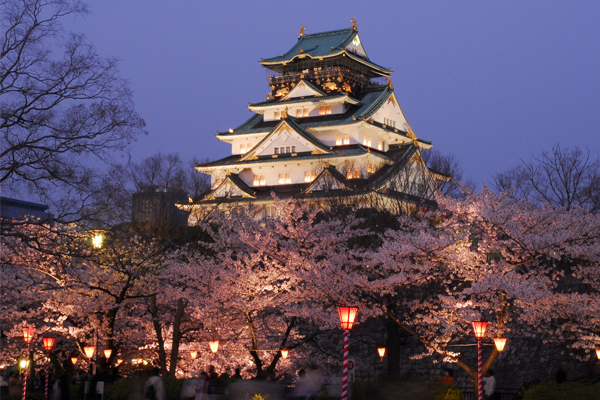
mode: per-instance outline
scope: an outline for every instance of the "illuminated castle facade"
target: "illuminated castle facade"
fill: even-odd
[[[395,94],[390,78],[392,71],[369,60],[353,19],[353,28],[305,35],[303,26],[297,42],[284,54],[261,60],[262,66],[270,70],[270,91],[265,101],[248,104],[253,116],[237,128],[216,134],[218,139],[231,145],[231,155],[222,159],[196,166],[196,170],[211,176],[211,191],[204,197],[182,207],[191,212],[190,224],[197,212],[234,203],[251,205],[258,218],[274,215],[272,192],[280,198],[293,197],[319,207],[327,207],[333,203],[401,210],[409,208],[434,206],[435,181],[446,177],[427,168],[420,156],[421,150],[431,148],[432,144],[416,137],[405,117]]]

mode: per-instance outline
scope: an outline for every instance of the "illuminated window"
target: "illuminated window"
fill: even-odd
[[[336,138],[336,145],[342,145],[342,135],[337,135]]]
[[[289,183],[287,184],[291,183],[291,173],[286,173],[285,176],[285,183]]]
[[[285,174],[279,174],[279,178],[278,183],[280,184],[284,184],[285,182]]]
[[[378,150],[384,151],[383,150],[383,144],[382,140],[379,140],[378,143]]]
[[[346,134],[345,136],[344,134],[344,140],[343,142],[345,145],[350,144],[349,135],[350,134]]]
[[[246,145],[244,144],[240,144],[240,154],[242,154],[246,153]]]
[[[255,175],[254,178],[254,186],[263,186],[266,184],[265,175]]]
[[[325,115],[326,113],[326,107],[320,107],[319,110],[319,114],[321,115]]]
[[[311,182],[315,180],[317,175],[316,171],[308,171],[306,172],[305,173],[305,182]]]
[[[363,139],[363,145],[369,146],[370,148],[371,144],[371,137],[369,136],[364,136]]]
[[[375,166],[372,164],[368,164],[367,168],[367,172],[370,174],[374,174],[375,172]]]
[[[276,120],[280,120],[281,118],[281,113],[278,111],[277,110],[274,114],[274,119]]]
[[[309,113],[308,115],[308,109],[306,108],[304,109],[303,110],[303,115],[304,117],[308,117]]]
[[[360,172],[359,168],[348,168],[346,175],[346,179],[356,179],[360,178]]]
[[[251,143],[248,143],[246,147],[248,152],[249,151],[250,151],[253,146]]]
[[[299,118],[303,116],[303,111],[302,109],[298,109],[297,112],[297,118]]]
[[[331,106],[326,106],[326,114],[331,114],[332,112]]]

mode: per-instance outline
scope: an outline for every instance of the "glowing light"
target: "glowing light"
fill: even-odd
[[[43,345],[46,351],[48,352],[52,349],[55,342],[55,338],[51,337],[44,337],[43,340]]]
[[[92,244],[94,248],[101,248],[103,244],[103,235],[100,233],[96,233],[92,238]]]
[[[284,349],[282,350],[281,351],[281,355],[283,359],[286,359],[288,355],[289,351],[290,350]]]
[[[230,128],[229,131],[229,133],[234,133],[234,130]]]
[[[600,360],[600,349],[596,349],[596,354],[598,359]]]
[[[507,340],[506,338],[494,338],[493,341],[494,339],[495,346],[498,352],[502,352],[503,351],[506,344]]]
[[[26,343],[30,343],[34,335],[35,329],[34,327],[26,327],[28,328],[23,328],[23,336],[24,340]]]
[[[95,350],[94,346],[85,346],[84,348],[84,352],[87,358],[90,359],[92,358],[95,352]]]
[[[209,345],[211,350],[213,353],[217,353],[219,345],[219,341],[217,340],[211,340],[213,341],[209,341]]]
[[[381,363],[383,360],[383,358],[385,354],[386,350],[386,348],[384,347],[380,347],[378,348],[377,349],[378,353],[381,359]]]
[[[28,368],[29,361],[27,360],[22,360],[21,359],[20,364],[21,369],[25,369]]]
[[[472,322],[473,330],[475,335],[478,340],[483,338],[485,335],[486,330],[487,326],[488,323],[484,321],[474,321]]]
[[[78,361],[78,357],[71,357],[71,361],[74,366]]]
[[[197,357],[198,352],[194,350],[190,351],[190,354],[192,359],[196,359]]]
[[[338,307],[339,316],[341,325],[343,330],[348,330],[352,329],[358,310],[358,307],[349,307],[346,306],[342,307]]]
[[[117,366],[119,366],[122,362],[123,364],[123,359],[117,359]]]
[[[105,349],[104,351],[104,355],[107,360],[109,359],[112,353],[112,349]]]

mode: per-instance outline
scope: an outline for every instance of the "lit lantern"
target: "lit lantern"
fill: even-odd
[[[289,351],[290,350],[285,349],[282,349],[281,351],[281,355],[283,359],[286,359],[288,355]]]
[[[351,330],[353,326],[357,314],[358,308],[356,307],[347,307],[338,307],[339,316],[341,325],[343,330]]]
[[[27,327],[29,328],[23,328],[23,336],[25,343],[29,344],[33,338],[35,330],[35,328],[31,327]]]
[[[94,346],[85,346],[84,348],[84,352],[87,358],[90,359],[92,358],[95,352],[95,350]]]
[[[596,349],[596,354],[598,359],[600,360],[600,349]]]
[[[385,354],[386,350],[386,348],[384,347],[380,347],[378,348],[377,349],[378,353],[381,359],[381,363],[383,360],[383,358]]]
[[[103,235],[100,233],[96,233],[92,238],[92,244],[94,248],[101,248],[103,244]]]
[[[78,357],[74,357],[76,356],[72,357],[71,356],[71,361],[74,366],[77,362],[78,360]]]
[[[119,366],[122,362],[123,364],[123,359],[117,359],[117,366]]]
[[[213,353],[217,353],[219,345],[219,341],[217,340],[211,340],[213,341],[209,341],[209,345],[211,350]]]
[[[28,369],[29,361],[25,359],[24,359],[20,361],[20,365],[21,369]]]
[[[194,350],[190,351],[190,354],[192,359],[196,359],[197,357],[198,352]]]
[[[112,349],[105,349],[104,351],[104,355],[107,360],[109,359],[112,353]]]
[[[49,352],[51,351],[55,342],[55,338],[51,337],[44,337],[43,340],[43,345],[46,351]]]
[[[498,352],[502,352],[503,351],[506,344],[507,340],[506,338],[494,338],[493,341],[494,339],[495,346]]]
[[[488,323],[484,321],[473,321],[472,324],[474,333],[477,339],[480,340],[485,337],[486,328]]]

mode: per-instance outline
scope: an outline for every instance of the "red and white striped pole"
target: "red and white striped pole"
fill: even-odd
[[[344,331],[344,347],[343,366],[343,370],[342,389],[341,400],[346,400],[347,398],[348,367],[349,339],[350,331],[352,328],[357,314],[358,308],[352,307],[342,306],[344,307],[338,307],[338,310],[341,326]]]
[[[28,327],[23,329],[23,338],[27,345],[26,348],[26,367],[23,380],[22,391],[22,400],[25,400],[26,394],[27,381],[29,365],[29,352],[30,344],[33,338],[35,331],[35,327]]]
[[[343,372],[342,389],[341,400],[347,400],[347,393],[348,371],[348,367],[349,345],[349,340],[350,330],[344,330],[344,344],[343,367]]]
[[[26,396],[27,379],[28,375],[29,363],[29,342],[27,342],[26,351],[26,359],[27,361],[23,379],[22,392],[22,400],[25,400]]]
[[[46,364],[45,377],[45,399],[48,400],[49,396],[49,369],[50,363],[49,361],[50,353],[51,352],[47,351],[47,357],[48,359]]]
[[[483,400],[482,379],[482,356],[481,339],[478,339],[478,400]]]

